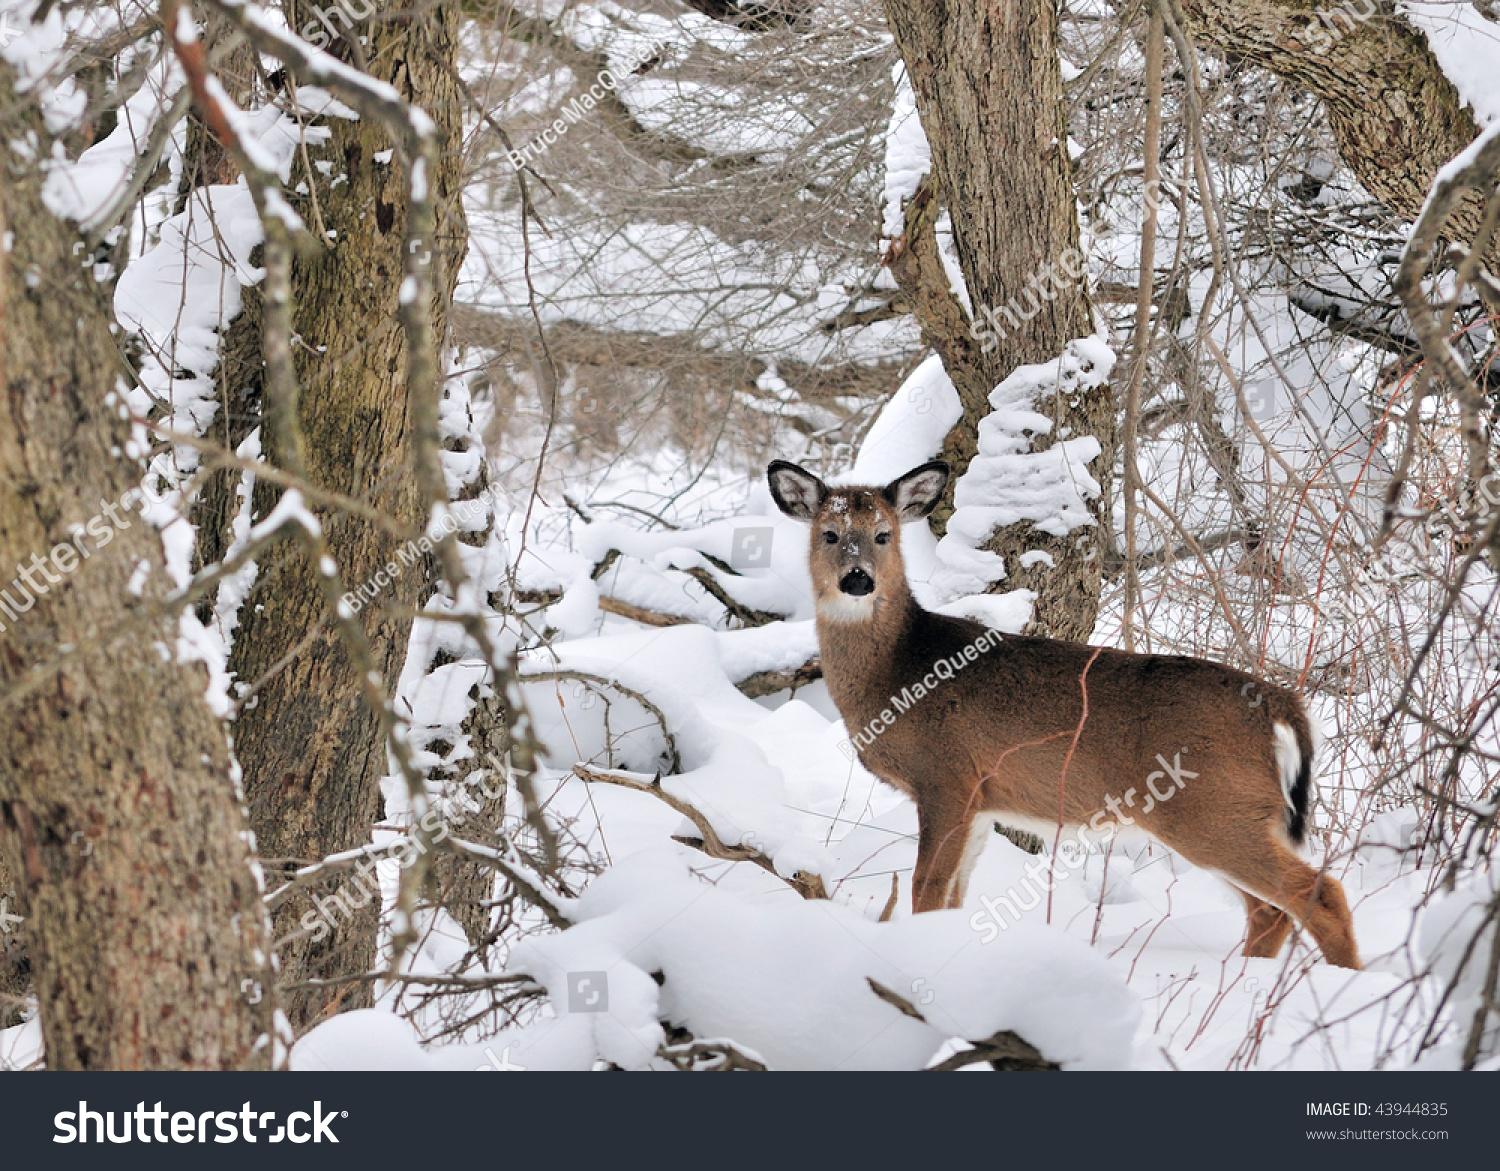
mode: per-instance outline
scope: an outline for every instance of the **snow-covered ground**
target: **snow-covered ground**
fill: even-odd
[[[1277,960],[1243,958],[1244,903],[1223,881],[1144,839],[1103,854],[1031,857],[997,833],[980,856],[963,909],[912,917],[909,885],[916,854],[916,807],[845,755],[848,734],[822,683],[752,701],[733,685],[757,672],[798,667],[816,652],[804,527],[777,514],[762,482],[738,483],[746,498],[739,515],[673,531],[645,523],[533,517],[533,526],[557,534],[549,545],[530,544],[514,569],[516,588],[562,595],[530,624],[556,630],[547,647],[522,654],[522,674],[567,673],[619,682],[629,693],[555,677],[527,685],[528,702],[548,751],[543,789],[550,814],[608,867],[565,912],[578,926],[520,944],[506,966],[545,985],[552,1005],[538,1020],[471,1043],[422,1048],[411,1026],[374,1011],[324,1025],[299,1043],[292,1060],[302,1068],[585,1068],[601,1060],[632,1068],[653,1064],[665,1020],[781,1068],[917,1068],[1006,1027],[1069,1068],[1346,1069],[1451,1066],[1466,1023],[1462,994],[1445,1012],[1459,1024],[1419,1056],[1416,1050],[1445,990],[1444,967],[1469,941],[1483,877],[1423,910],[1442,873],[1412,845],[1420,830],[1412,806],[1375,814],[1346,777],[1320,816],[1341,823],[1329,869],[1346,885],[1366,970],[1336,970],[1296,937]],[[425,678],[414,723],[455,748],[445,763],[461,765],[469,751],[459,725],[473,674],[457,662]],[[673,837],[701,838],[702,832],[648,788],[657,776],[663,793],[696,809],[726,846],[752,846],[776,868],[715,860]],[[929,606],[947,598],[945,572],[924,524],[903,534],[914,591]],[[924,459],[913,395],[895,394],[870,439],[905,436],[899,463]],[[706,568],[736,601],[786,618],[740,630],[683,569]],[[998,594],[950,603],[1014,632],[1029,615],[1030,597]],[[694,617],[692,624],[653,629],[598,609],[601,591],[644,608]],[[703,556],[734,560],[737,534],[752,530],[769,551],[760,567],[725,574]],[[420,962],[439,973],[464,952],[453,925],[434,929]],[[578,778],[576,763],[637,781],[641,792]],[[791,882],[800,873],[820,876],[829,900],[804,900]],[[912,1018],[872,991],[869,980],[893,992],[924,1018]],[[1337,771],[1360,769],[1334,741],[1323,751]],[[662,492],[646,473],[632,487],[642,500]],[[589,574],[612,548],[622,554],[597,582]],[[578,997],[601,992],[608,1011],[585,1011]],[[623,478],[598,489],[613,499],[632,490]],[[874,450],[864,450],[855,467],[880,468]],[[931,389],[931,373],[919,369],[909,385]]]

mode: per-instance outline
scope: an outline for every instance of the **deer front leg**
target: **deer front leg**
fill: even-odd
[[[961,906],[968,873],[977,859],[979,850],[974,848],[975,829],[987,830],[990,819],[986,816],[978,817],[964,804],[947,800],[940,794],[918,793],[919,833],[918,856],[912,884],[914,913]],[[982,849],[985,839],[980,835],[977,846]]]

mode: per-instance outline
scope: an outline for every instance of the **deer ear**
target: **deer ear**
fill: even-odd
[[[828,493],[826,485],[815,476],[796,465],[786,461],[776,460],[768,466],[767,477],[772,496],[779,509],[785,514],[798,520],[809,521],[813,519]]]
[[[888,484],[882,493],[896,511],[900,522],[907,523],[922,519],[931,513],[941,498],[949,476],[949,466],[941,461],[932,461],[909,472]]]

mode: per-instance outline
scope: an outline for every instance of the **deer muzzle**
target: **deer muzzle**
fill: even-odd
[[[839,581],[839,588],[845,594],[856,597],[862,597],[871,594],[875,588],[875,581],[868,572],[861,568],[854,568],[845,574]]]

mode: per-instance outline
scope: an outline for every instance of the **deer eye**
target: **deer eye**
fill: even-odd
[[[838,536],[836,532],[831,530],[825,530],[823,534],[823,539],[826,544],[835,544],[838,540]]]
[[[878,545],[885,545],[889,543],[891,535],[889,531],[877,533],[875,540]]]

